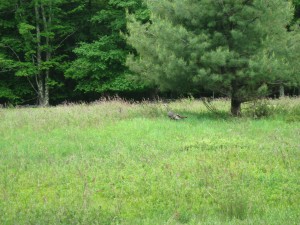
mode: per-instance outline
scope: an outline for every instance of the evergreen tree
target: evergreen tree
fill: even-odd
[[[300,19],[299,21],[300,15],[300,0],[293,0],[292,2],[294,6],[294,14],[293,19],[287,27],[289,32],[289,35],[282,37],[281,42],[284,45],[275,46],[273,49],[278,52],[278,55],[285,56],[281,58],[285,63],[286,66],[285,71],[285,75],[288,71],[289,76],[282,76],[273,84],[279,86],[279,96],[284,98],[286,88],[288,89],[300,87],[300,66],[299,62],[300,56],[300,46],[299,42],[300,38]]]
[[[283,0],[262,1],[258,0],[172,0],[163,0],[159,1],[149,0],[147,4],[151,12],[151,23],[141,24],[131,17],[128,26],[130,33],[128,37],[128,42],[135,47],[139,55],[132,54],[128,59],[128,64],[132,70],[138,73],[148,82],[158,84],[162,89],[183,92],[188,92],[201,86],[213,91],[221,93],[231,98],[231,113],[236,116],[241,114],[241,103],[260,97],[267,93],[268,86],[283,77],[288,80],[288,58],[281,52],[286,52],[285,45],[290,38],[286,28],[293,17],[293,8],[290,2]],[[300,45],[295,40],[296,36],[293,36],[293,43]],[[279,47],[280,51],[275,48]]]
[[[300,0],[294,0],[292,1],[295,7],[294,16],[294,22],[297,23],[298,21],[298,25],[299,27],[300,12]]]

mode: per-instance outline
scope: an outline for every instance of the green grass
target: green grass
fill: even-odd
[[[101,102],[89,105],[66,105],[49,108],[0,109],[0,224],[200,224],[300,224],[300,123],[298,114],[300,105],[300,99],[284,99],[271,102],[274,113],[268,118],[259,119],[243,118],[231,118],[227,113],[229,106],[229,101],[219,100],[213,103],[220,111],[220,116],[207,112],[201,101],[183,100],[170,104],[171,108],[189,117],[183,121],[173,121],[168,119],[162,103],[129,104],[121,101]]]

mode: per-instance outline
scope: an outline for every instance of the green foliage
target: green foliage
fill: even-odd
[[[261,1],[237,1],[233,0],[221,1],[194,1],[190,0],[184,1],[177,0],[173,1],[163,0],[165,1],[147,1],[148,6],[151,12],[151,23],[143,24],[130,17],[128,26],[130,34],[127,38],[128,42],[136,48],[138,55],[133,54],[129,57],[127,62],[130,68],[139,74],[145,81],[159,85],[161,89],[177,92],[194,92],[201,87],[211,90],[230,97],[238,104],[260,97],[258,91],[264,85],[269,86],[277,82],[287,82],[292,80],[291,75],[297,64],[289,59],[296,58],[298,54],[296,48],[299,48],[299,36],[288,32],[286,27],[292,19],[293,13],[292,5],[288,1],[282,0],[276,0],[271,2]],[[288,39],[293,42],[293,47],[287,47]]]
[[[263,100],[259,100],[248,103],[244,113],[246,115],[244,116],[249,116],[253,118],[258,119],[268,117],[275,113],[274,112],[275,108],[274,107],[271,103],[264,99]]]
[[[14,95],[13,91],[5,85],[6,86],[0,86],[0,99],[2,98],[6,98],[12,100],[14,100],[18,98],[16,95]]]
[[[294,106],[294,107],[288,110],[287,111],[286,120],[289,122],[300,122],[300,107],[298,106]]]
[[[76,81],[76,90],[82,91],[86,93],[102,93],[109,92],[116,93],[120,92],[137,91],[143,89],[145,85],[144,84],[135,82],[132,78],[132,74],[124,64],[130,48],[126,43],[120,32],[126,32],[126,18],[125,9],[133,13],[136,12],[138,13],[137,17],[141,20],[147,18],[147,14],[141,0],[123,1],[125,0],[111,0],[106,3],[104,7],[100,10],[92,17],[91,21],[101,29],[101,38],[97,37],[92,43],[82,43],[79,47],[74,50],[77,58],[66,72],[66,76]]]
[[[300,47],[299,20],[299,0],[288,1],[282,0],[274,0],[270,2],[256,0],[252,1],[237,1],[231,0],[219,1],[205,0],[197,1],[165,0],[159,1],[127,0],[31,0],[25,1],[12,0],[8,1],[0,1],[0,70],[1,102],[36,104],[40,102],[41,96],[50,93],[50,103],[55,104],[62,101],[93,100],[103,94],[140,95],[149,90],[173,92],[177,95],[198,94],[214,91],[217,95],[234,97],[238,103],[271,94],[280,86],[297,89],[300,83],[299,68]],[[131,21],[127,26],[127,20]]]
[[[9,3],[0,5],[1,13],[3,12],[3,21],[11,22],[11,26],[7,26],[4,22],[0,24],[1,31],[0,46],[0,55],[1,53],[0,66],[1,70],[10,71],[10,73],[6,73],[6,79],[13,80],[15,76],[20,77],[24,77],[25,84],[27,83],[28,88],[32,90],[29,96],[17,96],[21,99],[25,100],[29,98],[41,98],[40,93],[46,93],[45,86],[49,87],[51,95],[50,100],[58,97],[61,90],[68,96],[69,87],[62,85],[66,83],[63,73],[69,65],[72,54],[72,49],[74,49],[77,42],[86,40],[85,36],[80,34],[86,32],[87,25],[86,24],[91,17],[93,12],[101,6],[101,1],[93,1],[94,5],[78,0],[70,1],[63,0],[55,1],[42,0],[40,1],[29,1],[18,4],[13,1]],[[18,94],[12,90],[16,96]],[[93,9],[90,8],[96,5]]]
[[[294,21],[293,22],[299,25],[300,19],[300,1],[298,0],[294,0],[292,1],[295,7],[294,17]]]

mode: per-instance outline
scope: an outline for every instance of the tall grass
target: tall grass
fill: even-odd
[[[175,111],[188,116],[186,120],[174,121],[168,119],[163,103],[131,103],[120,100],[97,102],[93,104],[65,105],[47,108],[0,109],[0,224],[299,224],[300,212],[300,141],[300,121],[296,118],[300,103],[299,99],[269,100],[268,104],[273,107],[273,112],[268,118],[254,119],[250,117],[232,118],[229,114],[229,100],[217,100],[212,103],[221,112],[217,114],[210,113],[201,102],[188,98],[168,104]]]

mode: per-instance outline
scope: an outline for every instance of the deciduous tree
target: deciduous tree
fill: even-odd
[[[71,35],[73,35],[76,31],[72,18],[74,14],[78,14],[84,7],[84,2],[77,0],[70,1],[64,0],[40,0],[20,1],[15,0],[11,1],[0,1],[1,14],[4,15],[1,19],[0,58],[0,64],[1,70],[5,75],[11,77],[3,79],[3,83],[12,80],[18,80],[20,76],[26,79],[28,87],[32,88],[36,95],[37,103],[41,106],[45,106],[49,105],[49,89],[63,84],[57,79],[57,75],[61,73],[64,69],[66,58],[66,54],[60,51],[62,47]]]
[[[125,92],[142,89],[145,86],[134,82],[130,79],[131,73],[125,65],[126,58],[129,52],[132,48],[126,44],[126,42],[122,34],[127,32],[126,25],[126,10],[132,13],[135,13],[135,17],[142,21],[147,20],[148,16],[147,11],[143,5],[141,0],[110,0],[104,2],[102,8],[92,17],[91,22],[99,30],[98,37],[91,41],[81,43],[79,47],[74,50],[77,58],[71,65],[67,71],[66,76],[76,81],[76,89],[85,93],[97,95],[108,92],[116,93],[121,92]]]

